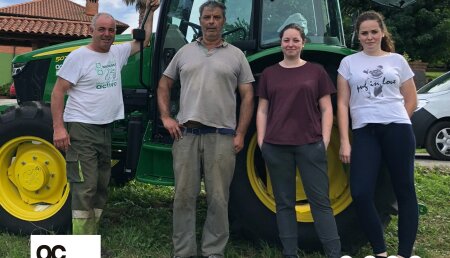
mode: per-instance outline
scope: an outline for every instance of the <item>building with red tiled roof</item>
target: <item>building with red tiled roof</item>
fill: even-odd
[[[98,11],[99,0],[86,0],[86,6],[79,5],[69,0],[32,0],[32,1],[0,8],[0,86],[12,80],[10,75],[4,75],[4,71],[11,71],[10,62],[15,55],[35,49],[50,45],[89,37],[89,28],[92,18]],[[117,21],[117,34],[123,33],[129,26],[123,22]]]
[[[22,3],[0,8],[0,45],[6,43],[10,45],[12,41],[17,45],[24,46],[31,46],[36,49],[43,46],[89,37],[89,26],[93,16],[98,12],[98,0],[86,0],[87,6],[82,6],[69,0],[33,0],[30,2]],[[120,34],[130,26],[117,20],[117,34]]]

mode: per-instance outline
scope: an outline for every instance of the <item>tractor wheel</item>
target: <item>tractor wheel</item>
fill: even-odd
[[[12,233],[32,234],[41,233],[62,233],[70,226],[71,220],[69,189],[66,177],[65,160],[62,154],[52,144],[53,134],[51,113],[49,107],[39,102],[27,102],[8,111],[0,116],[0,226]]]
[[[446,121],[441,121],[443,122],[439,122],[432,126],[427,135],[426,142],[426,148],[429,153],[434,159],[443,160],[450,160],[450,122]]]
[[[232,231],[251,239],[279,243],[275,211],[275,202],[269,177],[261,153],[257,144],[256,133],[248,135],[245,148],[237,157],[236,170],[231,187],[230,198],[230,219]],[[330,184],[330,199],[338,228],[343,251],[354,254],[367,241],[358,224],[358,220],[352,202],[349,185],[349,168],[339,161],[339,137],[337,127],[333,126],[331,141],[327,151],[328,159],[328,172]],[[299,175],[296,179],[297,187],[297,202],[296,209],[298,225],[298,247],[305,251],[320,251],[322,247],[315,230],[309,205]],[[378,184],[377,191],[385,197],[376,199],[376,203],[381,219],[385,226],[389,223],[391,214],[396,212],[394,205],[395,200],[390,182],[385,182],[390,178],[381,173]]]

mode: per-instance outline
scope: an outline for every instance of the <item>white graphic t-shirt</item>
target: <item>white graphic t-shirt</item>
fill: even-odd
[[[68,97],[63,117],[65,122],[79,122],[93,124],[106,124],[116,120],[124,118],[124,108],[122,95],[121,72],[122,67],[127,63],[131,48],[131,43],[126,43],[112,46],[109,52],[105,53],[96,52],[84,46],[70,53],[65,60],[63,65],[56,75],[70,82],[73,86],[67,91]]]
[[[351,94],[349,103],[353,129],[361,128],[369,123],[380,123],[384,124],[393,123],[400,123],[411,124],[410,119],[404,106],[403,97],[400,92],[400,88],[405,81],[413,77],[414,75],[406,60],[400,54],[392,53],[382,56],[370,56],[361,51],[352,55],[345,57],[341,62],[338,72],[349,82]]]

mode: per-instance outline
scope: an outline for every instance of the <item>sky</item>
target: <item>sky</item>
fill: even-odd
[[[107,12],[114,16],[114,18],[131,26],[123,33],[130,33],[132,28],[138,28],[138,18],[139,16],[134,6],[128,6],[121,0],[99,0],[99,12]],[[3,7],[16,4],[31,2],[31,0],[0,0],[0,7]],[[154,19],[153,30],[155,31],[159,9],[155,13]],[[86,0],[70,0],[85,7]]]

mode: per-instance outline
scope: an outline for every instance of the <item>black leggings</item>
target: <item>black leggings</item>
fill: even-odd
[[[394,190],[398,203],[398,236],[399,240],[398,255],[405,257],[410,257],[411,255],[416,236],[418,225],[418,207],[414,184],[414,170],[415,138],[410,124],[398,124],[392,123],[387,125],[381,124],[369,124],[365,127],[353,130],[353,139],[351,156],[350,175],[351,192],[362,227],[371,244],[375,254],[385,252],[386,247],[383,235],[383,230],[381,222],[374,204],[374,195],[378,174],[380,170],[382,160],[386,163]]]

